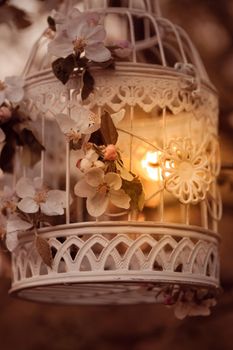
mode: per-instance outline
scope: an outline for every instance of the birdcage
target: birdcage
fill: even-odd
[[[34,247],[34,233],[26,231],[19,234],[19,243],[12,255],[13,277],[11,293],[29,300],[70,304],[118,304],[160,302],[168,304],[182,300],[187,293],[214,298],[219,288],[219,238],[217,226],[221,215],[221,201],[216,181],[220,166],[218,136],[218,100],[215,88],[211,83],[196,49],[183,29],[162,17],[158,1],[65,1],[60,10],[67,17],[74,6],[84,12],[101,14],[107,34],[106,43],[127,40],[130,44],[130,54],[115,62],[115,68],[103,69],[92,67],[91,73],[95,81],[95,88],[85,100],[80,99],[82,80],[72,75],[65,85],[56,79],[51,69],[52,57],[45,53],[49,39],[44,35],[38,40],[32,50],[24,71],[26,82],[24,99],[20,108],[33,119],[39,131],[44,149],[39,163],[32,169],[18,165],[16,179],[23,175],[29,177],[39,176],[51,189],[66,190],[66,213],[49,225],[39,225],[38,234],[48,242],[52,255],[52,264],[48,267]],[[137,197],[137,203],[126,208],[118,208],[111,199],[111,184],[106,185],[105,173],[101,180],[92,183],[97,192],[104,191],[92,205],[101,208],[105,205],[104,213],[95,217],[88,208],[88,196],[76,196],[73,191],[77,181],[85,181],[85,176],[78,180],[77,155],[79,151],[70,148],[70,141],[61,133],[56,118],[62,113],[72,117],[80,106],[100,117],[105,113],[116,116],[116,129],[118,133],[117,148],[121,155],[121,161],[127,171],[127,176],[122,174],[122,187],[132,200]]]

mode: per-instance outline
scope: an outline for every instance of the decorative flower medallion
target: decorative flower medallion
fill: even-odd
[[[190,139],[186,138],[179,138],[174,140],[172,139],[160,160],[162,171],[162,175],[165,181],[165,188],[183,203],[186,204],[190,203],[195,204],[204,199],[209,188],[210,183],[213,179],[210,170],[208,159],[202,150],[192,143]]]

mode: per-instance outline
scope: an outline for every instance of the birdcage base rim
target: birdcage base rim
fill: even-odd
[[[76,285],[75,297],[71,298],[70,303],[79,304],[79,288],[85,289],[81,303],[88,304],[101,304],[102,302],[88,297],[89,293],[83,286],[97,285],[102,287],[105,294],[105,285],[117,285],[133,283],[138,289],[141,284],[166,285],[183,285],[195,288],[219,289],[219,274],[218,237],[210,231],[179,225],[149,222],[120,221],[122,222],[92,222],[72,224],[40,229],[39,235],[48,241],[50,247],[56,250],[53,259],[51,268],[45,265],[35,248],[33,232],[26,232],[19,237],[19,246],[12,256],[13,278],[11,293],[21,298],[31,299],[40,301],[40,294],[42,301],[46,299],[46,290],[48,294],[48,303],[51,299],[50,294],[60,303],[67,303],[66,298],[72,292],[70,285]],[[116,296],[104,299],[103,304],[121,303]],[[133,299],[136,303],[144,302],[136,293]],[[56,296],[59,289],[64,292],[65,298]],[[145,299],[151,302],[151,296],[144,295]],[[131,291],[126,290],[125,293],[131,295]],[[127,303],[124,298],[122,303]]]
[[[75,305],[119,305],[142,304],[163,304],[164,302],[158,296],[169,288],[180,288],[184,290],[205,290],[211,293],[214,297],[219,295],[220,291],[220,287],[218,286],[193,283],[187,283],[179,281],[173,281],[169,283],[168,281],[155,281],[149,280],[147,281],[134,278],[136,279],[131,281],[122,279],[109,281],[105,281],[93,283],[93,281],[87,282],[68,282],[49,284],[29,286],[18,288],[11,287],[9,294],[13,297],[33,302],[39,302],[52,304]]]

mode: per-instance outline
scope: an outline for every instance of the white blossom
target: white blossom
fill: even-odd
[[[81,106],[77,106],[71,110],[70,116],[65,114],[61,114],[57,115],[56,119],[59,126],[61,130],[67,138],[71,141],[79,141],[82,135],[89,135],[100,128],[100,121],[97,115],[86,108]]]
[[[8,251],[12,251],[17,247],[18,243],[18,234],[20,231],[24,231],[29,229],[33,227],[33,224],[21,219],[17,214],[13,214],[11,215],[10,215],[6,222],[6,237],[5,241]]]
[[[91,149],[89,149],[83,157],[78,162],[78,169],[79,169],[84,173],[85,173],[92,168],[104,168],[105,164],[102,161],[98,160],[99,156],[95,150]]]
[[[75,53],[81,55],[84,51],[86,58],[87,58],[95,62],[103,62],[109,60],[111,57],[111,52],[105,47],[103,42],[106,36],[106,33],[103,25],[99,24],[99,21],[94,19],[93,14],[87,13],[79,13],[76,11],[74,16],[70,16],[69,21],[64,20],[64,18],[58,16],[57,22],[60,22],[60,26],[54,39],[49,43],[48,48],[48,52],[53,55],[59,57],[65,57],[75,52]],[[56,17],[55,20],[56,23]]]
[[[216,303],[215,299],[211,298],[213,299],[205,299],[197,303],[194,301],[178,301],[175,305],[175,307],[174,312],[176,317],[181,320],[188,316],[206,316],[210,315],[210,307],[214,306]]]
[[[17,103],[21,101],[24,95],[24,88],[23,90],[24,81],[21,77],[13,76],[9,77],[6,77],[4,82],[0,81],[0,104],[1,106],[6,99],[10,102]]]
[[[87,209],[89,214],[95,217],[101,216],[106,210],[110,201],[113,204],[118,207],[128,209],[130,205],[130,198],[121,187],[122,183],[121,177],[117,174],[112,172],[105,174],[101,168],[91,168],[85,175],[76,185],[74,191],[76,195],[82,197],[87,198]]]
[[[57,215],[64,215],[65,199],[65,191],[55,190],[49,190],[43,186],[41,178],[36,178],[32,180],[23,176],[16,184],[16,193],[21,199],[17,206],[22,212],[30,214],[39,212],[39,210],[46,215],[50,216]]]

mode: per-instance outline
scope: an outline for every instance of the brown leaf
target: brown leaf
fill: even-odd
[[[50,29],[54,31],[56,31],[56,24],[54,19],[50,16],[48,16],[47,21]]]
[[[122,183],[122,189],[128,194],[131,199],[130,205],[131,203],[131,208],[136,209],[141,211],[143,209],[144,203],[144,193],[142,184],[139,178],[135,177],[134,178],[132,181],[124,180],[123,178]]]
[[[53,259],[52,256],[52,252],[49,243],[43,238],[39,236],[36,236],[35,241],[36,248],[44,263],[51,268],[52,267],[52,263]]]
[[[118,133],[115,126],[109,113],[105,111],[105,112],[101,117],[101,124],[100,129],[105,145],[113,144],[115,145],[118,139]]]
[[[85,70],[84,74],[83,75],[83,86],[81,94],[82,101],[83,100],[87,99],[91,92],[93,92],[94,88],[95,82],[93,77],[88,70]]]
[[[23,162],[25,166],[33,167],[40,159],[42,150],[45,150],[44,146],[42,145],[41,144],[34,134],[30,129],[25,128],[19,133],[20,140],[23,146]]]
[[[75,67],[75,59],[73,53],[65,58],[59,58],[52,63],[52,68],[55,76],[64,84],[65,84],[68,82],[69,78]]]

